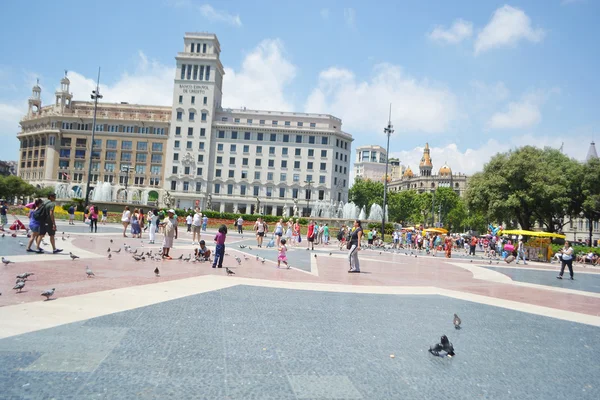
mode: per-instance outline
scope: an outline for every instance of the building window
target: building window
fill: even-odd
[[[257,141],[263,141],[263,133],[257,133]]]
[[[303,122],[298,122],[297,125],[299,127],[303,127]]]
[[[297,188],[293,188],[295,189],[292,189],[292,198],[297,199],[298,197],[299,190]]]
[[[269,159],[268,162],[268,167],[270,168],[274,168],[274,161],[273,159]]]
[[[321,156],[322,158],[326,158],[327,156],[327,150],[321,150]]]
[[[191,141],[187,141],[186,144],[186,149],[191,150],[193,145],[193,142]]]
[[[201,120],[202,122],[206,122],[207,120],[207,113],[203,112],[201,114]]]
[[[189,121],[194,121],[195,117],[195,112],[189,112]]]
[[[313,168],[313,162],[307,162],[307,168],[308,170],[312,170]]]
[[[244,135],[244,140],[251,140],[251,133],[249,132],[245,132]]]
[[[324,200],[324,190],[319,190],[318,193],[318,199],[320,200]]]
[[[152,154],[151,159],[151,163],[156,164],[162,164],[162,154]]]
[[[178,155],[179,157],[179,154],[178,153],[174,153],[173,156],[173,161],[178,161],[179,159]]]
[[[293,174],[293,182],[299,182],[300,178],[300,175],[298,174]]]
[[[211,66],[206,66],[206,71],[205,80],[208,81],[210,80],[210,74]]]
[[[276,142],[277,140],[277,134],[270,134],[270,141],[272,142]]]
[[[186,191],[186,193],[189,189],[189,183],[188,181],[184,181],[183,184],[183,191]]]
[[[239,122],[240,124],[240,118],[234,118],[234,123],[238,124]]]
[[[215,177],[220,177],[222,176],[222,172],[221,169],[216,169],[215,172]]]
[[[188,136],[193,136],[193,127],[188,127],[188,133],[187,131]]]
[[[310,123],[310,128],[315,128],[316,127],[316,123]]]
[[[300,161],[295,161],[294,164],[294,169],[300,169]]]
[[[282,160],[281,163],[281,168],[287,168],[287,160]]]
[[[202,167],[198,167],[197,170],[196,175],[198,176],[202,176],[203,169]]]
[[[275,153],[275,147],[269,147],[269,155],[274,155]]]
[[[178,136],[182,135],[181,134],[181,127],[176,127],[175,131],[175,135]]]
[[[181,69],[181,74],[180,78],[181,80],[185,79],[186,64],[182,64]]]
[[[259,124],[261,125],[265,125],[265,120],[259,120]]]
[[[320,144],[327,145],[328,145],[328,137],[324,136],[320,139],[322,139],[321,141],[322,143]]]
[[[177,174],[178,172],[178,166],[173,166],[172,169],[172,174]]]
[[[198,155],[197,161],[200,163],[204,163],[203,162],[204,155]]]
[[[308,152],[308,157],[314,157],[314,149],[309,149]]]
[[[257,146],[256,149],[256,153],[258,154],[262,154],[262,146]]]
[[[229,160],[229,165],[235,165],[235,157],[230,157]]]
[[[272,197],[272,187],[268,186],[266,188],[266,197]]]
[[[277,126],[278,125],[278,121],[274,120],[273,119],[272,124],[273,126]]]
[[[319,183],[321,184],[325,184],[326,182],[326,176],[321,175],[319,178]]]
[[[315,136],[309,136],[309,144],[315,144]]]
[[[249,145],[244,145],[243,148],[243,153],[245,154],[249,153]]]
[[[285,197],[285,193],[286,189],[284,188],[279,188],[279,196],[280,198],[284,198]]]
[[[176,115],[176,119],[179,121],[183,120],[182,119],[183,112],[181,111],[177,111]]]
[[[320,163],[320,169],[321,171],[325,171],[326,169],[326,163]]]
[[[230,147],[230,152],[235,153],[237,148],[235,144],[231,144]]]
[[[171,190],[174,191],[175,191],[177,186],[177,182],[175,181],[171,181]]]
[[[198,70],[198,65],[194,65],[193,70],[192,78],[193,80],[197,80]]]
[[[261,159],[256,159],[255,162],[255,166],[260,167],[261,165]]]
[[[231,139],[236,139],[237,141],[238,137],[238,132],[236,131],[232,131],[231,134]]]
[[[246,194],[246,185],[240,185],[240,195],[245,196]]]
[[[179,149],[180,147],[180,142],[179,140],[175,140],[174,143],[174,147],[175,149]]]
[[[205,128],[200,128],[200,136],[203,137],[205,136],[206,132]]]
[[[191,96],[191,104],[195,104],[195,96]],[[194,67],[197,69],[197,66]]]
[[[218,138],[225,138],[225,131],[218,131]]]
[[[229,170],[228,173],[228,178],[234,178],[235,170]]]
[[[248,176],[248,172],[246,171],[242,171],[241,174],[241,179],[247,179]]]
[[[259,186],[254,186],[253,189],[253,195],[255,196],[259,196],[260,188]]]
[[[206,53],[207,51],[207,44],[205,43],[203,43],[202,48],[202,53]]]
[[[145,163],[147,162],[147,154],[145,153],[136,153],[136,162]]]
[[[218,183],[217,182],[214,186],[214,190],[215,194],[219,194],[220,192],[220,184]]]
[[[233,184],[228,184],[227,187],[227,193],[228,195],[232,195],[233,193]]]
[[[242,161],[242,166],[248,166],[248,158],[243,158]]]
[[[208,103],[208,98],[205,96],[203,99],[203,105],[207,105]]]
[[[255,171],[254,175],[254,179],[256,180],[260,180],[261,175],[260,171]]]
[[[224,157],[220,156],[217,156],[216,159],[216,164],[218,165],[222,165],[222,158]]]
[[[296,148],[295,151],[295,156],[301,156],[301,150],[300,148]]]
[[[205,80],[203,79],[204,75],[204,68],[205,68],[202,64],[200,67],[199,78],[199,80]]]
[[[161,173],[161,168],[162,167],[153,165],[153,166],[150,167],[150,173],[153,175],[160,175]]]
[[[199,142],[199,150],[204,150],[205,148],[205,142]]]
[[[283,137],[283,142],[289,142],[289,134],[284,134]]]
[[[288,154],[288,148],[286,147],[284,148],[282,148],[282,154],[283,156],[287,156]]]
[[[280,180],[281,182],[285,182],[287,180],[287,176],[286,173],[280,173]]]
[[[197,193],[201,192],[202,184],[201,182],[196,182],[195,186],[195,190]]]

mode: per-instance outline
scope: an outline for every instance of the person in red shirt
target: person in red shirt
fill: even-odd
[[[478,242],[478,239],[474,236],[472,236],[471,239],[470,244],[470,248],[469,255],[471,255],[475,256],[475,252],[476,246]]]
[[[314,243],[315,233],[315,228],[314,221],[311,220],[309,225],[308,228],[307,236],[308,244],[307,250],[314,250]]]

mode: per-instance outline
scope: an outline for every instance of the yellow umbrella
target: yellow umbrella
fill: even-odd
[[[448,232],[449,231],[443,228],[429,228],[424,230],[427,232],[432,232],[436,233],[447,234]]]
[[[512,235],[522,235],[540,237],[545,237],[566,238],[566,236],[561,234],[546,232],[533,231],[523,230],[505,230],[501,233],[503,234]]]

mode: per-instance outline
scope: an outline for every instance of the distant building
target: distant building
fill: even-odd
[[[388,184],[391,191],[414,190],[420,193],[429,191],[433,192],[439,187],[447,187],[451,188],[458,194],[462,196],[465,192],[467,188],[468,175],[457,173],[453,173],[450,167],[446,163],[439,169],[437,175],[433,171],[433,162],[431,158],[428,143],[426,143],[419,167],[419,175],[415,175],[409,165],[403,170],[401,176],[397,178],[392,176],[392,181]]]
[[[0,161],[0,175],[4,176],[15,175],[16,175],[17,162],[13,161]]]
[[[591,159],[598,158],[598,155],[596,150],[594,141],[592,141],[588,150],[586,158],[586,161],[590,161]]]
[[[356,160],[354,164],[355,176],[357,178],[367,179],[375,181],[383,181],[385,176],[385,172],[387,157],[387,152],[383,147],[376,145],[357,146],[356,153]],[[388,174],[390,174],[391,169],[388,169]]]

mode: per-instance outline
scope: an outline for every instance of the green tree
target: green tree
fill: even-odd
[[[465,231],[466,223],[468,215],[468,211],[464,200],[457,196],[457,200],[452,207],[447,213],[443,220],[448,230],[452,232]]]
[[[349,192],[349,201],[352,202],[360,208],[365,207],[366,212],[368,213],[372,204],[376,203],[381,205],[383,202],[383,198],[384,186],[382,182],[378,182],[367,179],[356,178],[354,183]]]
[[[415,198],[413,210],[410,220],[416,225],[419,224],[427,224],[431,219],[431,213],[433,197],[432,193],[428,192],[418,193]]]
[[[516,150],[495,155],[484,167],[483,171],[474,175],[470,180],[466,196],[468,208],[472,211],[481,212],[488,221],[503,222],[516,220],[523,229],[529,230],[538,220],[550,233],[555,231],[564,215],[573,215],[577,209],[577,202],[572,200],[576,197],[581,184],[579,177],[580,163],[569,158],[557,150],[549,148],[541,149],[530,146],[526,146]]]
[[[37,189],[23,180],[19,177],[12,175],[8,176],[4,176],[0,177],[0,198],[6,199],[10,201],[14,200],[15,198],[20,199],[24,197],[33,195]]]
[[[49,194],[54,192],[56,190],[52,187],[44,187],[42,188],[36,189],[35,193],[35,197],[41,198],[43,199],[47,198]]]
[[[399,222],[406,226],[411,221],[411,217],[415,211],[417,195],[417,192],[410,190],[404,190],[397,192],[388,192],[388,212],[390,221]]]

